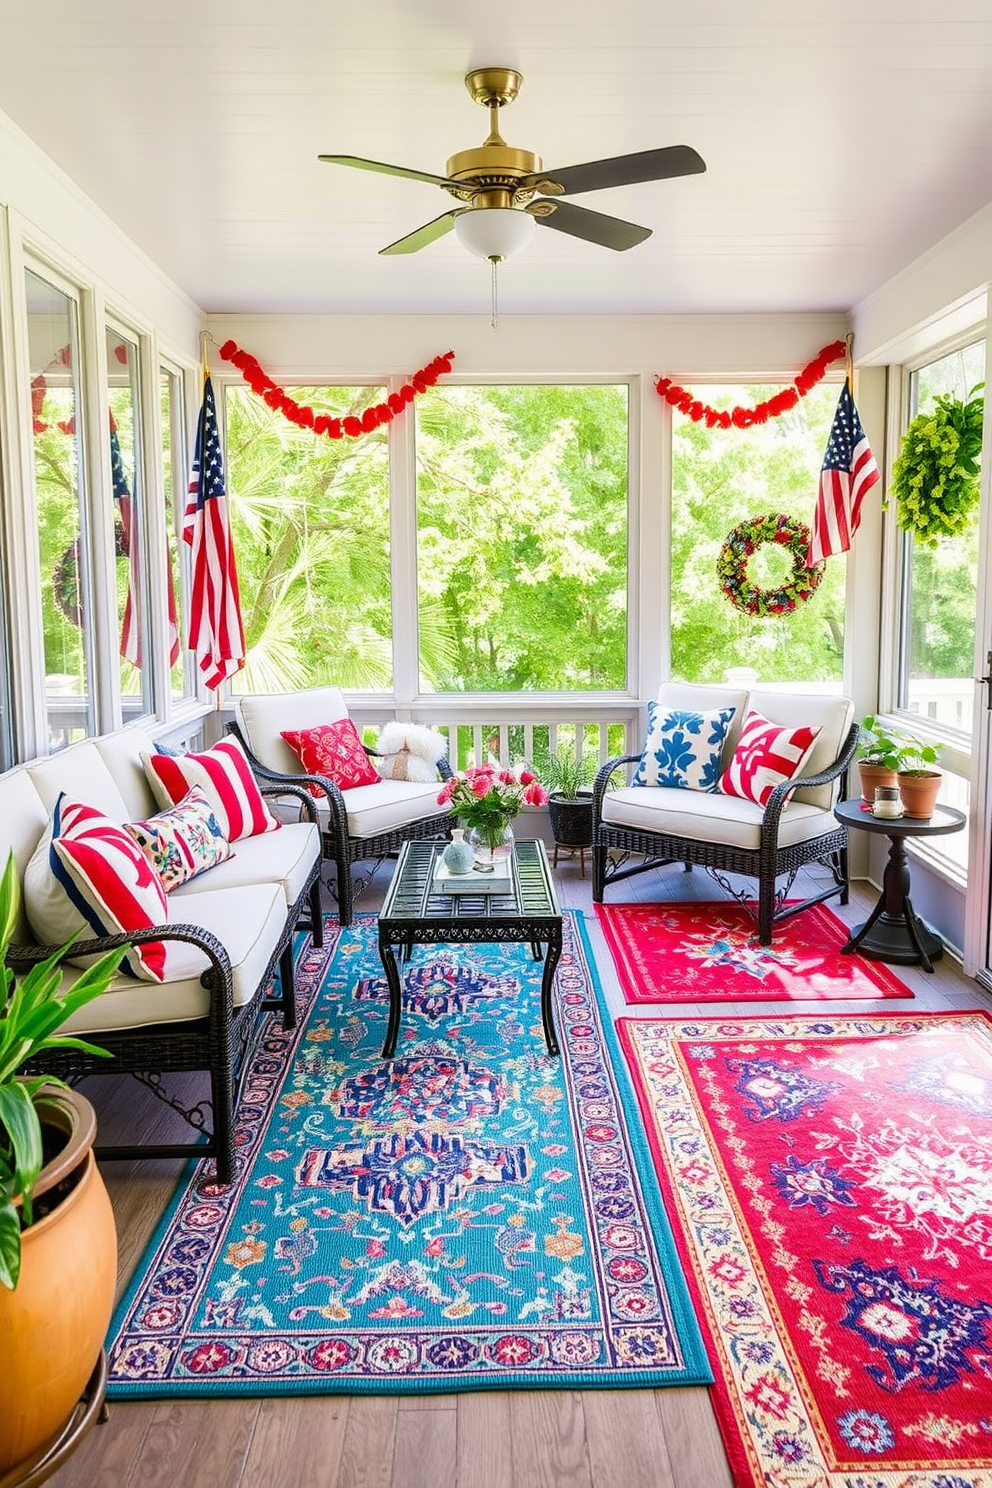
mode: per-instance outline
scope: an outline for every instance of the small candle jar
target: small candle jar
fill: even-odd
[[[900,817],[905,814],[898,787],[894,786],[880,786],[875,789],[872,811],[873,816],[893,819]]]

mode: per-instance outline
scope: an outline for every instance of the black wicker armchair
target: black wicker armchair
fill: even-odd
[[[774,925],[836,895],[843,905],[848,899],[847,829],[833,816],[833,803],[846,792],[847,771],[856,751],[858,730],[845,699],[810,700],[831,709],[830,726],[803,774],[775,787],[763,808],[715,792],[629,786],[614,779],[616,772],[641,760],[640,754],[612,758],[598,772],[593,791],[593,900],[603,902],[607,887],[633,875],[673,863],[703,866],[738,902],[752,902],[754,895],[732,886],[727,875],[743,875],[757,880],[757,930],[760,944],[771,945]],[[801,902],[786,902],[798,869],[820,863],[829,871],[830,883]],[[786,717],[775,717],[774,694],[753,694],[750,702],[775,722],[795,723],[797,698],[787,694]],[[693,689],[688,685],[671,687],[678,708],[692,706]],[[719,689],[700,690],[703,707],[721,704]],[[735,734],[729,735],[727,749],[732,754]]]
[[[341,693],[335,688],[321,688],[293,694],[244,697],[237,704],[237,720],[227,728],[242,744],[260,784],[272,789],[281,784],[316,786],[324,859],[335,865],[334,889],[341,925],[352,923],[356,890],[351,871],[354,864],[367,861],[376,862],[398,851],[405,841],[449,835],[451,812],[437,805],[438,784],[452,774],[444,754],[436,760],[436,778],[432,783],[389,779],[343,791],[326,776],[304,773],[298,760],[281,737],[282,730],[299,730],[348,717]]]

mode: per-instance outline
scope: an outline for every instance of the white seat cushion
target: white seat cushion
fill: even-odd
[[[374,785],[356,787],[342,793],[346,806],[349,837],[367,838],[390,832],[427,817],[443,814],[451,808],[437,804],[437,796],[441,786],[440,781],[428,785],[414,782],[387,780]],[[326,805],[323,816],[326,821]]]
[[[763,810],[753,802],[719,794],[691,792],[669,787],[652,788],[626,787],[605,793],[601,818],[606,824],[753,850],[758,849]],[[784,846],[811,839],[830,831],[837,825],[831,810],[823,810],[804,802],[790,802],[784,809],[779,823],[778,844]]]
[[[286,924],[286,900],[278,883],[169,896],[169,923],[194,925],[212,933],[226,948],[233,966],[233,1003],[237,1008],[253,1000]],[[166,942],[166,980],[160,985],[118,977],[108,991],[70,1016],[59,1032],[93,1035],[98,1044],[100,1030],[124,1029],[166,1022],[182,1022],[207,1016],[210,997],[198,979],[209,963],[202,952],[187,943]],[[63,977],[64,986],[78,978],[79,972],[67,967]]]
[[[186,901],[200,893],[264,883],[282,886],[286,907],[294,903],[303,891],[311,870],[321,854],[319,830],[313,823],[285,823],[279,833],[239,840],[233,846],[233,856],[173,890],[170,899]]]

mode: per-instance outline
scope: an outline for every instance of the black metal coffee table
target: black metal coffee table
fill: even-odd
[[[512,883],[497,892],[488,892],[482,877],[473,892],[451,894],[434,889],[434,869],[447,843],[423,840],[404,843],[379,916],[378,946],[390,993],[389,1021],[382,1056],[390,1059],[395,1053],[401,1017],[402,983],[394,949],[399,947],[402,959],[408,958],[415,945],[519,942],[531,945],[535,961],[544,958],[540,1011],[549,1055],[560,1054],[553,1018],[552,995],[555,971],[562,951],[562,919],[543,841],[517,841],[512,852]]]

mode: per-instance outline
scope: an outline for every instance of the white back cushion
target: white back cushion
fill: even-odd
[[[750,696],[750,705],[773,723],[788,726],[807,725],[821,730],[809,756],[803,765],[801,774],[814,775],[829,766],[839,755],[854,718],[854,708],[851,699],[819,695],[780,693],[755,689]],[[836,781],[829,785],[807,790],[797,790],[790,800],[805,801],[822,809],[830,809],[837,798],[840,783]]]
[[[48,825],[50,814],[34,786],[27,768],[20,767],[0,775],[0,870],[5,867],[9,853],[13,850],[22,885],[26,867]],[[27,924],[22,896],[19,919],[13,936],[17,943],[31,943],[34,937]]]
[[[86,740],[31,764],[27,767],[36,790],[50,813],[63,790],[73,799],[91,806],[115,822],[122,823],[128,819],[128,809],[121,791],[94,741]]]
[[[154,753],[153,734],[145,725],[134,724],[97,739],[96,744],[98,751],[113,776],[127,807],[127,821],[141,821],[154,814],[159,808],[148,782],[141,760],[141,752]]]
[[[281,737],[281,731],[296,731],[334,722],[349,716],[339,688],[323,687],[294,693],[245,696],[236,701],[236,717],[251,751],[266,767],[284,774],[300,774],[304,772],[298,756]]]
[[[726,768],[733,754],[740,731],[748,700],[748,690],[737,688],[677,682],[666,682],[661,684],[655,700],[665,709],[676,709],[695,712],[703,712],[717,709],[732,708],[736,711],[730,723],[722,754],[722,768]]]

